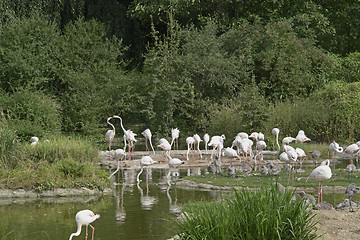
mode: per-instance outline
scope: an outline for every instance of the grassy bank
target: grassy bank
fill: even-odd
[[[53,138],[46,141],[40,142],[36,145],[31,145],[28,143],[18,143],[15,134],[2,132],[2,142],[6,144],[7,149],[12,149],[12,151],[3,151],[3,155],[0,158],[0,188],[5,189],[16,189],[20,188],[30,190],[47,190],[55,188],[77,188],[82,187],[103,189],[109,186],[108,176],[106,172],[100,169],[96,164],[99,160],[98,155],[98,149],[89,141],[82,139],[63,137]]]

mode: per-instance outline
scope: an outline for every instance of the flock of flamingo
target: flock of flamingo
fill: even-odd
[[[202,138],[197,134],[186,138],[187,149],[186,160],[189,160],[189,156],[190,150],[197,151],[202,159],[202,153],[200,149],[200,142],[205,142],[205,152],[207,153],[208,147],[212,147],[211,155],[211,159],[215,156],[216,161],[220,161],[221,156],[232,158],[238,158],[241,162],[241,156],[247,160],[249,156],[254,160],[254,164],[257,165],[257,159],[259,159],[259,165],[262,165],[263,157],[262,151],[268,146],[264,140],[264,134],[260,132],[254,132],[249,135],[245,132],[241,132],[236,135],[230,147],[224,148],[225,135],[215,136],[210,137],[207,133]],[[283,150],[280,154],[281,148],[279,142],[279,136],[280,130],[274,127],[271,132],[274,136],[273,148],[278,150],[280,160],[290,163],[288,182],[296,161],[300,161],[300,167],[306,156],[305,150],[298,148],[294,149],[290,144],[294,141],[300,143],[312,140],[305,135],[303,130],[299,131],[296,137],[286,137],[282,139]],[[134,149],[137,135],[131,130],[126,130],[123,125],[122,117],[115,115],[108,118],[107,123],[113,128],[106,132],[105,138],[109,143],[109,152],[111,152],[111,146],[115,136],[115,125],[109,121],[113,119],[119,119],[121,127],[123,131],[124,148],[113,151],[113,155],[123,158],[128,154],[128,159],[131,160],[131,154]],[[176,145],[178,150],[178,144],[180,132],[177,128],[173,128],[171,132],[172,139],[170,144],[165,138],[161,138],[157,147],[161,148],[164,152],[164,156],[168,159],[169,168],[168,177],[170,174],[170,167],[175,168],[185,162],[177,158],[172,158],[170,154],[172,147]],[[323,181],[330,179],[333,175],[330,166],[330,160],[326,159],[318,166],[313,170],[306,180],[313,179],[318,181],[318,205],[322,204],[322,191]],[[82,225],[86,226],[86,240],[88,224],[93,229],[92,240],[94,235],[94,227],[89,224],[101,217],[88,210],[83,210],[76,213],[77,232],[71,234],[69,240],[74,236],[80,235]],[[332,152],[353,154],[357,158],[360,154],[360,141],[350,145],[344,150],[334,141],[328,146],[329,154]],[[141,169],[137,176],[137,183],[139,184],[141,180],[139,178],[142,173],[144,168],[158,162],[152,159],[150,155],[140,158],[140,165]],[[150,129],[146,129],[142,133],[146,141],[146,150],[151,151],[147,146],[149,141],[152,153],[156,154],[151,140],[152,136]],[[309,151],[314,160],[321,155],[318,150]],[[254,141],[256,142],[255,147],[255,156],[253,149]],[[32,142],[39,141],[34,136]],[[119,169],[119,163],[118,168],[110,177],[112,177]],[[148,181],[148,172],[146,176],[146,181]],[[128,153],[125,152],[127,146],[128,148]],[[168,181],[169,186],[172,184]]]

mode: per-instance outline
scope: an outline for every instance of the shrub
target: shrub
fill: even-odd
[[[306,209],[307,205],[301,201],[291,201],[293,193],[288,191],[282,194],[273,186],[270,190],[263,188],[256,192],[252,192],[248,190],[235,191],[235,195],[220,202],[206,203],[197,203],[186,206],[183,211],[184,215],[183,221],[178,223],[179,229],[179,236],[183,239],[314,239],[318,238],[313,218],[314,214]]]
[[[4,113],[4,118],[6,119],[8,127],[15,130],[20,139],[27,142],[33,136],[43,137],[48,134],[57,135],[60,131],[61,125],[60,106],[55,100],[39,91],[35,91],[22,89],[13,93],[5,94],[0,98],[0,105]]]

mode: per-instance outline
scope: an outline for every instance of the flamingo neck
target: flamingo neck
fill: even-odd
[[[81,229],[82,225],[81,224],[77,224],[77,231],[76,232],[71,234],[69,240],[72,240],[73,236],[79,236],[81,232]]]
[[[141,182],[140,181],[139,178],[141,174],[143,171],[143,166],[142,166],[140,171],[138,175],[137,176],[137,183]]]

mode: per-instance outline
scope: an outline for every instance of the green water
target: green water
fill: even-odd
[[[190,201],[212,201],[228,194],[216,191],[207,191],[195,189],[184,189],[174,185],[170,187],[166,183],[166,170],[155,170],[149,172],[148,185],[146,183],[146,171],[139,177],[142,181],[137,187],[136,180],[137,171],[124,170],[124,185],[114,185],[114,191],[111,195],[95,197],[61,198],[50,198],[38,200],[24,200],[20,199],[0,200],[0,240],[41,240],[49,239],[53,240],[68,239],[71,233],[76,231],[75,215],[79,210],[88,209],[102,216],[92,224],[95,228],[95,239],[99,240],[136,239],[168,239],[176,233],[176,220],[179,216],[179,210],[182,205]],[[345,193],[330,193],[324,192],[323,199],[335,206],[345,199]],[[181,169],[178,173],[182,176],[190,174],[204,174],[204,169],[194,168],[192,169]],[[85,239],[85,228],[83,227],[81,235],[72,239]],[[179,177],[175,175],[171,180],[173,185]],[[356,202],[360,200],[360,195],[353,198]],[[89,228],[89,235],[88,239],[91,239],[91,228]],[[317,192],[310,193],[317,197]]]
[[[55,203],[57,199],[33,200],[30,202],[19,200],[15,203],[8,204],[0,201],[0,239],[35,240],[44,240],[42,239],[60,240],[69,239],[70,234],[76,231],[75,215],[79,210],[88,209],[102,216],[92,224],[95,228],[95,235],[94,239],[104,239],[108,240],[115,239],[167,239],[171,237],[175,234],[176,230],[175,220],[179,216],[178,211],[182,204],[192,201],[209,201],[220,197],[222,193],[216,192],[184,189],[174,186],[160,185],[156,185],[155,180],[158,181],[163,174],[159,172],[152,173],[152,179],[149,183],[149,187],[147,188],[145,176],[141,176],[142,181],[139,187],[135,184],[130,183],[123,188],[122,185],[114,186],[115,190],[112,195],[95,198],[93,197],[85,197],[70,199],[62,198],[63,203]],[[81,235],[72,239],[85,239],[85,228],[83,227]],[[91,239],[91,228],[88,229],[90,233],[88,239]],[[67,200],[74,201],[66,203]]]

